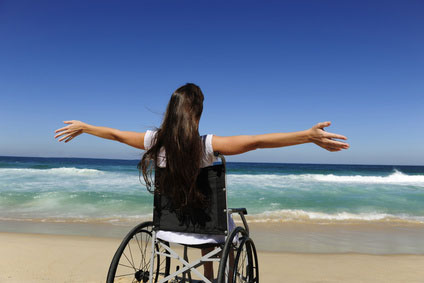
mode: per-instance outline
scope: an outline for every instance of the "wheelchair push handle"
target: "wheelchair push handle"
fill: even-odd
[[[221,162],[224,166],[225,169],[226,167],[226,161],[224,156],[219,152],[214,152],[214,156],[222,160],[221,161]]]
[[[242,221],[246,231],[249,235],[249,228],[246,220],[244,215],[247,215],[247,209],[245,208],[228,208],[228,213],[231,214],[235,213],[239,214],[240,217]],[[224,156],[218,152],[214,152],[214,156],[220,159],[221,159],[221,163],[223,164],[224,168],[226,168],[226,161]]]
[[[249,229],[248,224],[244,215],[247,215],[247,209],[245,208],[228,208],[228,213],[231,214],[235,213],[239,214],[240,217],[242,221],[244,227],[248,235],[249,235]]]

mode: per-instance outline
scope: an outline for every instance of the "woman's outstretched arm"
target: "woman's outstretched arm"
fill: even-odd
[[[77,136],[83,133],[87,133],[101,138],[113,140],[144,150],[144,139],[145,133],[134,132],[128,131],[123,131],[116,129],[91,125],[75,120],[65,121],[63,122],[68,125],[55,131],[55,138],[61,137],[58,141],[63,141],[66,143],[70,141]]]
[[[234,136],[226,137],[214,136],[212,140],[212,146],[214,150],[226,155],[234,155],[261,148],[276,148],[312,142],[325,149],[331,151],[339,151],[350,147],[347,143],[335,140],[336,139],[347,140],[346,136],[330,133],[325,131],[324,128],[330,126],[331,122],[323,122],[317,124],[310,129],[303,131],[287,133],[275,133],[259,135],[254,135]]]

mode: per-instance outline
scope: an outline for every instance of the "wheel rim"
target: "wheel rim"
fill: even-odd
[[[231,233],[227,239],[223,249],[221,260],[219,265],[218,276],[218,283],[230,282],[234,275],[233,268],[234,270],[234,262],[231,267],[230,260],[231,254],[235,256],[238,251],[238,249],[243,242],[248,239],[248,235],[245,229],[241,227],[236,227]]]
[[[128,241],[123,249],[117,265],[114,278],[114,282],[149,282],[149,278],[151,265],[151,258],[152,236],[151,227],[146,227],[134,233]],[[153,282],[157,282],[159,278],[163,278],[169,273],[169,258],[164,256],[156,255],[154,262],[153,275]],[[156,251],[166,253],[165,249],[159,247],[160,245],[156,244],[155,247]]]
[[[247,243],[248,239],[244,238],[238,247],[236,256],[234,262],[232,281],[233,283],[240,282],[251,282],[252,277],[253,273],[251,269],[252,269],[252,262],[253,264],[251,253]]]
[[[252,265],[251,272],[252,270],[251,278],[251,282],[258,283],[259,281],[259,264],[257,256],[256,248],[254,243],[252,239],[249,238],[248,242],[248,246],[250,250],[250,252],[252,256]]]

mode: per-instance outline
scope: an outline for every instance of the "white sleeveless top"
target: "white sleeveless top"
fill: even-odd
[[[222,235],[209,235],[190,233],[186,233],[166,231],[157,231],[157,237],[165,241],[178,243],[182,244],[193,245],[197,245],[211,243],[222,243],[225,241],[225,237]],[[201,162],[201,168],[213,165],[213,162],[218,159],[215,157],[212,145],[212,141],[213,135],[209,134],[199,137],[203,140],[204,151]],[[150,149],[153,145],[155,136],[157,132],[148,130],[145,134],[144,141],[144,146],[145,150]],[[162,150],[159,155],[158,166],[164,168],[166,165],[165,152]],[[229,230],[232,231],[235,226],[234,222],[230,216],[228,217],[229,225]]]

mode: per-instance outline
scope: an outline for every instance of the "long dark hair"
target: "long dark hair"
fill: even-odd
[[[202,113],[204,96],[200,88],[196,84],[188,83],[176,90],[172,95],[167,107],[161,127],[157,131],[152,147],[145,152],[139,164],[139,168],[149,191],[153,192],[156,185],[157,188],[156,193],[165,194],[173,203],[173,207],[176,209],[184,210],[201,206],[204,204],[204,196],[200,194],[196,187],[196,181],[199,173],[203,151],[202,141],[201,141],[198,130],[198,124]],[[164,173],[160,174],[160,178],[154,182],[152,174],[153,170],[159,163],[160,154],[165,153],[166,163],[166,168],[163,169]]]

